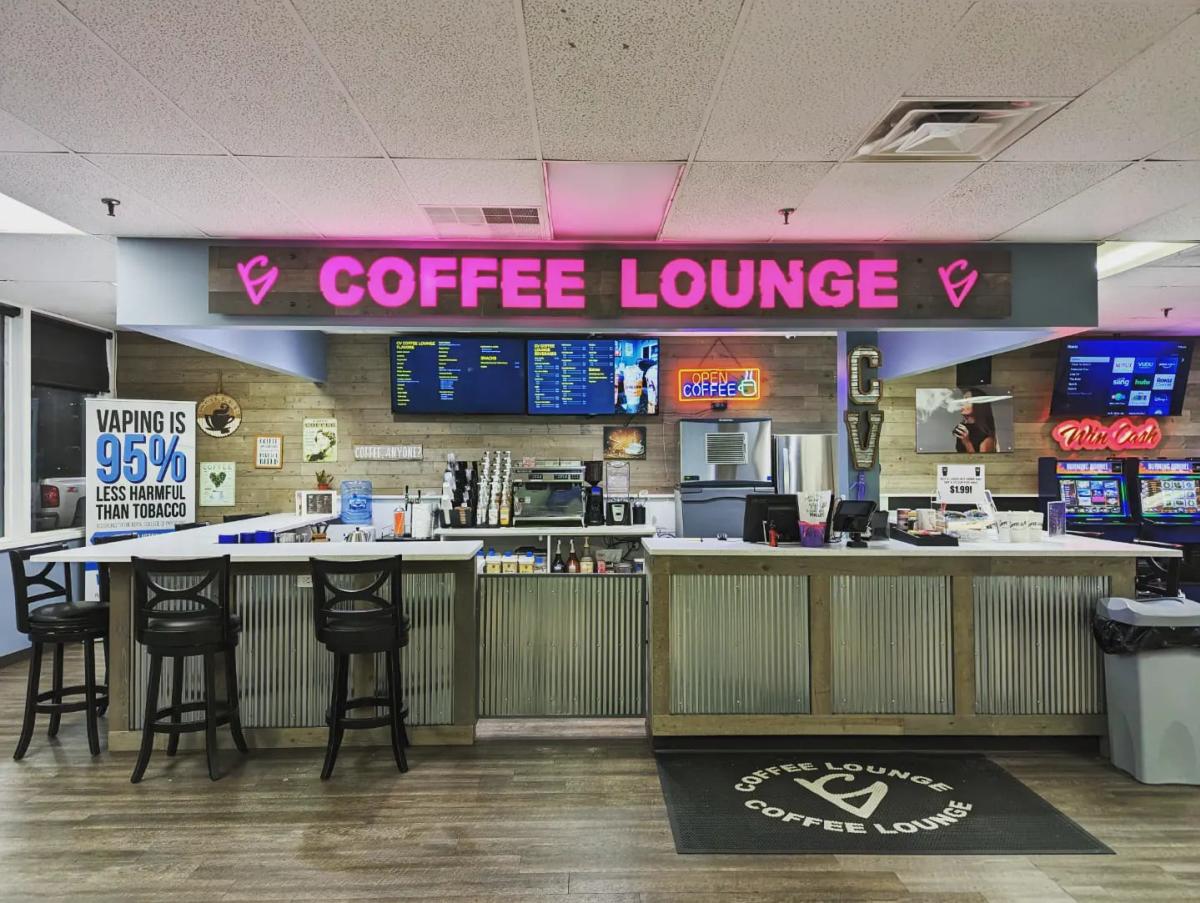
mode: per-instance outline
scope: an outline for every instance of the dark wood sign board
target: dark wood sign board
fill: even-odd
[[[621,323],[687,326],[705,320],[733,327],[776,326],[852,320],[867,326],[882,322],[937,320],[1001,320],[1012,315],[1012,270],[1009,250],[989,245],[870,246],[792,245],[648,249],[604,246],[575,249],[545,246],[534,249],[432,244],[398,247],[242,245],[209,248],[209,312],[223,315],[268,318],[300,317],[335,320],[380,321],[408,328],[452,323],[501,329],[555,321],[563,325]],[[494,258],[583,259],[586,310],[503,309],[499,289],[480,289],[477,308],[462,309],[457,289],[442,289],[437,309],[419,307],[416,298],[399,308],[384,308],[367,296],[354,307],[334,307],[320,294],[318,275],[324,261],[336,254],[352,255],[366,267],[381,257],[401,257],[416,266],[420,256],[484,256]],[[807,266],[832,257],[855,266],[864,259],[897,260],[896,309],[862,309],[856,304],[838,308],[817,306],[806,289],[803,308],[792,309],[777,303],[775,309],[761,309],[757,289],[749,304],[733,310],[716,305],[709,292],[695,308],[677,309],[660,302],[653,311],[621,308],[621,259],[636,259],[638,291],[657,292],[663,266],[681,256],[701,263],[710,274],[713,259],[729,260],[729,288],[736,288],[738,260],[775,261],[786,274],[789,261],[803,260]],[[278,276],[258,305],[251,304],[237,265],[260,255],[269,261],[260,270],[278,266]],[[978,277],[960,307],[952,306],[938,269],[964,258]]]

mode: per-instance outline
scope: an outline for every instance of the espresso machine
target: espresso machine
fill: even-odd
[[[587,485],[585,491],[585,510],[584,523],[588,526],[601,526],[605,524],[605,508],[604,493],[600,485],[604,476],[604,461],[586,461],[584,465],[584,479]]]

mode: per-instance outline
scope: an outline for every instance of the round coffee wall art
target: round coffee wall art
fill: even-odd
[[[239,403],[232,397],[223,393],[213,393],[201,400],[197,406],[197,424],[202,431],[209,436],[219,438],[230,436],[238,429],[242,421],[242,413]]]

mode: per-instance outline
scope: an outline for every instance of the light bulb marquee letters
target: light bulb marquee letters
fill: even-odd
[[[879,443],[885,414],[878,410],[863,411],[847,410],[844,414],[851,462],[854,469],[860,471],[871,470],[878,462]],[[876,346],[863,345],[853,348],[848,355],[848,395],[850,403],[868,407],[877,406],[882,398],[882,384],[877,378],[865,379],[864,367],[879,368],[882,363],[882,354]],[[865,437],[862,428],[864,418],[867,424]]]

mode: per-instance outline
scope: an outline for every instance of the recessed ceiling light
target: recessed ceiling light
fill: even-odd
[[[1196,242],[1131,242],[1109,241],[1100,244],[1097,248],[1096,258],[1097,278],[1102,279],[1145,265],[1195,246]]]
[[[33,234],[85,234],[81,231],[4,194],[0,194],[0,233]]]

